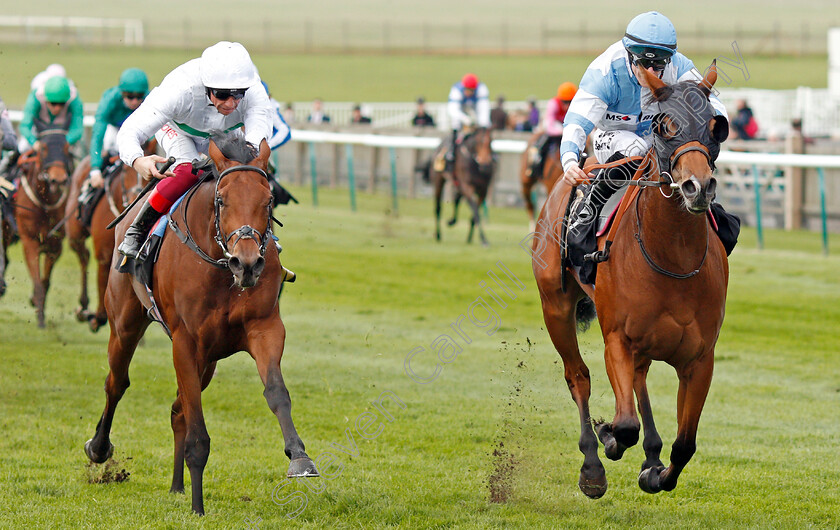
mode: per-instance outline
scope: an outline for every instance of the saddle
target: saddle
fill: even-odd
[[[103,173],[104,182],[102,188],[95,188],[91,186],[84,188],[78,199],[77,208],[77,218],[86,228],[90,229],[92,216],[99,201],[105,196],[109,189],[112,181],[122,168],[123,164],[119,157],[114,157],[109,160],[109,165],[104,168]]]

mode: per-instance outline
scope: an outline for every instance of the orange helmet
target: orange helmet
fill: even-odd
[[[575,95],[577,91],[577,86],[570,82],[563,82],[558,88],[557,94],[557,98],[563,101],[571,101]]]
[[[464,75],[461,81],[464,88],[475,90],[478,85],[478,79],[476,75],[471,73],[467,73],[469,74]]]

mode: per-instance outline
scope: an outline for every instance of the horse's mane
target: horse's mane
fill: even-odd
[[[225,134],[220,131],[211,131],[211,137],[218,148],[227,159],[246,164],[257,158],[258,154],[251,145],[246,142],[244,137],[232,134]]]

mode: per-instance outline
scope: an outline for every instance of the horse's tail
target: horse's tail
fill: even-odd
[[[595,305],[591,298],[586,296],[578,301],[576,308],[576,318],[577,328],[579,332],[585,332],[590,326],[592,320],[597,316]]]

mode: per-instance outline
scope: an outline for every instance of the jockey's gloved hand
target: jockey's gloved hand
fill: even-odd
[[[89,176],[89,181],[91,186],[95,188],[99,188],[103,187],[104,181],[101,170],[95,168],[90,171]]]

